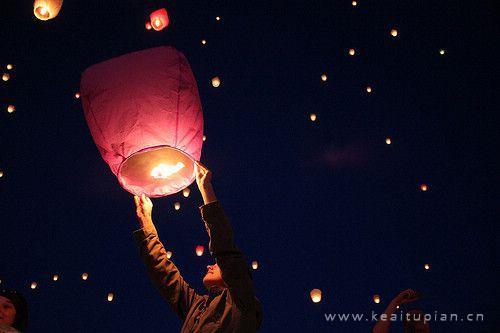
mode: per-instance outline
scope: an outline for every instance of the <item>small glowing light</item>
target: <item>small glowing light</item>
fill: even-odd
[[[320,302],[322,298],[322,294],[321,290],[317,289],[313,289],[312,291],[311,289],[310,296],[311,298],[314,303],[318,303]]]
[[[424,192],[428,190],[428,186],[425,184],[421,184],[420,188],[422,192],[423,190]]]
[[[149,21],[145,23],[145,27],[147,30],[151,30],[152,28],[151,24]]]
[[[165,179],[184,168],[186,166],[181,162],[177,162],[177,164],[173,166],[164,164],[161,164],[157,166],[152,170],[150,174],[153,178],[158,179]]]
[[[391,138],[387,137],[385,140],[385,142],[387,145],[391,145],[392,141],[391,142]]]
[[[202,45],[206,45],[207,43],[207,42],[204,38],[201,42]]]
[[[373,297],[373,301],[377,304],[379,304],[381,300],[379,295],[374,295]]]
[[[398,30],[394,28],[392,29],[391,29],[390,33],[392,37],[397,37],[398,35]]]
[[[398,305],[397,304],[396,309],[399,309],[401,307]]]
[[[81,276],[82,280],[86,281],[87,280],[89,276],[88,273],[83,273]]]
[[[175,210],[179,210],[180,208],[180,202],[175,202],[174,204],[174,208]]]
[[[8,113],[12,113],[16,110],[14,105],[8,105],[7,110]]]
[[[202,256],[204,252],[204,246],[200,245],[198,245],[195,250],[197,256]]]
[[[3,73],[2,78],[2,80],[6,82],[7,81],[10,79],[10,75],[7,73]]]
[[[170,259],[172,257],[173,253],[171,251],[167,251],[166,253],[167,257],[167,259]]]
[[[216,16],[215,20],[216,19],[218,21],[222,20],[221,19],[220,16]]]
[[[429,264],[425,264],[424,266],[425,270],[429,270],[430,269],[430,265]]]
[[[185,197],[189,197],[190,191],[190,190],[187,186],[184,190],[183,188],[183,196]]]
[[[114,294],[112,293],[108,293],[107,298],[108,302],[112,302],[114,298]]]
[[[213,77],[211,81],[212,82],[212,86],[216,88],[220,86],[221,82],[220,78],[217,76],[215,77]]]
[[[252,263],[252,267],[254,270],[258,269],[258,262],[257,261],[253,261]]]
[[[53,281],[58,281],[59,277],[60,276],[56,274],[54,275],[53,276]]]
[[[327,81],[327,75],[326,74],[322,74],[321,76],[321,80],[324,82]]]
[[[445,55],[445,49],[440,49],[439,52],[440,55]]]
[[[207,138],[204,134],[202,140],[205,141],[206,141]]]
[[[371,86],[367,86],[366,88],[366,92],[369,93],[373,92],[372,91],[372,87]]]
[[[0,177],[1,179],[4,175],[4,173],[1,169],[0,171]]]
[[[38,285],[37,282],[32,282],[30,286],[31,289],[36,289]]]
[[[352,6],[357,6],[357,1],[352,1]]]
[[[155,22],[153,23],[156,28],[159,28],[160,27],[162,22],[161,21],[159,18],[157,18],[153,21]]]
[[[75,96],[76,99],[79,99],[81,95],[80,94],[79,92],[76,92],[74,96]]]
[[[355,49],[354,48],[350,48],[348,51],[348,52],[350,56],[354,56],[356,53]]]
[[[45,16],[46,15],[48,11],[46,7],[40,7],[39,11],[41,15]]]
[[[310,120],[314,122],[315,120],[316,122],[317,117],[318,116],[314,113],[311,113],[310,116]]]
[[[13,69],[13,65],[11,64],[7,64],[6,66],[7,70],[12,70]]]

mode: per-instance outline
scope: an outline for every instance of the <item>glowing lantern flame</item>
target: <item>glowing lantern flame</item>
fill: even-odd
[[[10,75],[8,73],[4,73],[2,76],[2,80],[6,82],[7,81],[10,79]]]
[[[310,296],[311,298],[314,303],[318,303],[320,302],[322,298],[322,294],[321,290],[317,289],[313,289],[312,291],[311,289]]]
[[[428,186],[426,184],[422,184],[420,187],[421,191],[425,191],[424,192],[428,190]]]
[[[216,88],[220,86],[221,82],[220,78],[217,76],[213,78],[212,77],[211,83],[212,81],[212,86]]]
[[[357,1],[352,1],[352,6],[357,6]]]
[[[88,273],[83,273],[81,276],[82,280],[86,281],[87,280],[89,276]]]
[[[179,202],[175,202],[174,204],[174,208],[175,210],[179,210],[180,208],[180,203]]]
[[[394,28],[392,29],[391,29],[390,33],[392,37],[397,37],[398,35],[398,30]]]
[[[378,295],[374,295],[373,297],[373,301],[377,304],[379,304],[381,299],[380,300],[380,296]]]
[[[355,49],[351,48],[352,49],[349,49],[348,53],[350,54],[348,55],[354,56],[356,52]]]
[[[216,20],[219,21],[222,19],[218,16],[216,16]]]
[[[424,266],[425,270],[429,270],[430,269],[430,265],[429,264],[425,264]]]
[[[367,86],[366,89],[367,93],[371,93],[372,91],[372,87],[371,86]]]
[[[204,142],[205,142],[207,138],[204,134],[202,139],[203,141]]]
[[[153,29],[157,31],[161,31],[169,25],[169,19],[168,14],[165,8],[161,8],[161,9],[155,11],[150,14],[150,20],[152,24]]]
[[[202,42],[201,40],[202,45],[206,45],[207,43],[207,41],[203,39]]]
[[[386,138],[385,143],[388,145],[390,145],[392,142],[390,138]]]
[[[8,105],[7,110],[8,113],[13,113],[15,110],[15,106],[13,105]]]
[[[151,30],[152,28],[152,27],[150,22],[146,22],[145,25],[145,27],[147,30]]]
[[[32,282],[30,286],[31,289],[36,289],[38,285],[37,282]]]
[[[0,177],[1,179],[4,175],[4,172],[0,170]]]
[[[185,197],[189,197],[190,191],[190,189],[189,188],[185,188],[183,191],[183,196]]]
[[[59,277],[56,273],[53,277],[53,281],[58,281]]]
[[[13,69],[13,65],[11,64],[7,64],[6,66],[7,70],[12,70]]]
[[[440,49],[439,52],[440,55],[444,55],[445,54],[445,50],[444,49]]]
[[[114,294],[112,293],[108,293],[107,298],[108,302],[109,302],[113,301],[114,297]]]
[[[204,252],[204,246],[198,245],[195,250],[197,256],[202,256]]]
[[[321,80],[324,82],[327,81],[327,75],[326,74],[322,74],[321,76]]]
[[[81,98],[79,97],[81,96],[79,92],[76,92],[75,94],[75,98],[77,99]]]
[[[253,261],[252,263],[252,267],[254,270],[258,269],[258,262],[257,261]]]
[[[176,173],[186,166],[181,162],[177,162],[177,164],[173,166],[164,164],[161,164],[155,167],[151,172],[151,176],[156,179],[165,179]]]
[[[170,259],[172,257],[173,253],[171,251],[167,251],[166,256],[167,254],[167,259]]]
[[[62,6],[63,0],[34,0],[34,15],[39,19],[43,21],[49,20],[57,16]]]
[[[311,113],[310,116],[310,120],[314,122],[315,120],[316,122],[317,117],[318,116],[314,113]]]

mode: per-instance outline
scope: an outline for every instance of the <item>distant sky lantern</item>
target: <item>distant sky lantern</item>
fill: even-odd
[[[114,298],[114,294],[112,293],[108,293],[107,298],[108,302],[112,302]]]
[[[352,1],[352,6],[357,6],[357,1]]]
[[[53,276],[53,281],[58,281],[59,277],[60,276],[56,274],[54,275]]]
[[[7,73],[3,73],[2,78],[2,80],[6,82],[7,81],[10,79],[10,74]]]
[[[206,45],[207,43],[207,42],[204,38],[201,42],[202,45]]]
[[[258,268],[258,262],[257,261],[253,261],[252,264],[252,268],[255,270],[259,269]]]
[[[4,175],[4,173],[1,169],[0,171],[0,177],[1,179]]]
[[[314,303],[318,303],[320,302],[322,298],[322,294],[321,290],[317,289],[313,289],[312,291],[311,289],[310,296],[311,298]]]
[[[310,116],[310,120],[314,122],[315,120],[316,122],[317,117],[318,116],[314,113],[311,113]]]
[[[221,20],[221,17],[220,16],[216,16],[216,20],[219,21]]]
[[[60,10],[64,0],[34,0],[34,15],[39,19],[45,21],[53,18],[57,16]]]
[[[439,52],[440,55],[445,55],[445,49],[440,49]]]
[[[215,77],[213,77],[211,81],[212,85],[212,86],[216,88],[220,86],[221,82],[220,78],[217,76]]]
[[[397,37],[398,35],[398,30],[396,28],[392,28],[394,29],[391,29],[390,33],[392,37]]]
[[[15,110],[15,106],[13,105],[8,105],[7,110],[8,113],[13,113]]]
[[[424,266],[425,270],[429,270],[430,269],[430,265],[429,264],[425,264]]]
[[[327,75],[326,74],[322,74],[321,76],[321,80],[324,82],[327,81]]]
[[[354,56],[356,52],[354,48],[350,48],[348,51],[348,53],[350,56]]]
[[[205,142],[207,138],[204,134],[202,140],[204,142]]]
[[[74,96],[75,96],[76,99],[79,99],[81,95],[80,94],[79,92],[76,92]]]
[[[13,69],[13,65],[11,64],[7,64],[6,66],[7,70],[12,70]]]
[[[179,192],[191,184],[194,179],[194,164],[201,156],[203,129],[203,116],[196,82],[189,65],[183,54],[171,47],[159,47],[128,54],[91,66],[82,75],[80,91],[85,116],[92,136],[103,158],[107,163],[123,188],[133,194],[138,195],[144,194],[149,197],[161,197]]]
[[[366,92],[369,93],[373,92],[372,91],[372,87],[371,86],[367,86],[366,88]]]
[[[167,259],[170,259],[172,257],[173,253],[171,251],[167,251],[166,253]]]
[[[190,191],[190,190],[187,186],[183,191],[183,196],[185,197],[189,197]]]
[[[89,276],[88,273],[83,273],[81,276],[82,280],[87,280]]]
[[[38,285],[37,282],[32,282],[30,286],[31,289],[36,289]]]
[[[385,142],[387,145],[391,145],[392,141],[391,142],[391,138],[387,137],[385,140]]]
[[[175,210],[179,210],[181,206],[179,202],[175,202],[174,204],[174,208]]]
[[[149,21],[145,23],[145,27],[147,30],[151,30],[152,28],[151,24]]]
[[[420,187],[421,191],[425,191],[424,192],[428,190],[428,186],[425,184],[421,184]]]
[[[197,256],[202,256],[204,252],[204,246],[200,245],[197,245],[195,251]]]
[[[154,30],[159,31],[163,30],[165,28],[169,25],[169,19],[168,14],[165,8],[162,8],[155,11],[150,14],[150,21],[152,26]]]
[[[379,304],[381,300],[380,296],[378,295],[374,295],[373,298],[374,303]]]

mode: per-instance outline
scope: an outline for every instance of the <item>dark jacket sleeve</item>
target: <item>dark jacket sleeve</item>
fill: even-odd
[[[243,254],[234,243],[232,229],[228,219],[223,211],[219,202],[216,201],[200,207],[201,214],[210,238],[209,248],[217,263],[221,270],[223,280],[228,286],[232,298],[241,309],[245,311],[255,311],[255,296],[248,266],[244,258]]]
[[[180,318],[184,321],[188,313],[190,308],[201,296],[196,293],[185,281],[181,275],[178,269],[173,262],[168,259],[166,251],[163,245],[155,233],[146,233],[142,228],[134,232],[134,236],[140,251],[140,255],[154,284]]]

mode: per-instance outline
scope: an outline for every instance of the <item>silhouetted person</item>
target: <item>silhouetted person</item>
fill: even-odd
[[[8,290],[0,290],[0,333],[8,333],[23,332],[26,330],[28,323],[28,306],[24,297],[19,292]]]
[[[143,195],[139,198],[135,195],[136,213],[142,229],[133,232],[140,250],[141,257],[153,282],[170,305],[173,310],[183,322],[181,332],[255,332],[259,327],[262,319],[260,303],[255,297],[249,269],[241,251],[234,245],[232,229],[215,195],[211,182],[212,173],[201,164],[196,167],[196,182],[203,198],[204,204],[200,209],[202,218],[210,238],[209,248],[216,261],[214,265],[207,266],[207,272],[202,282],[208,291],[208,295],[199,295],[186,282],[173,262],[167,258],[166,250],[160,241],[155,227],[151,217],[152,203],[150,199]]]
[[[419,294],[411,289],[408,289],[403,291],[391,301],[384,312],[385,316],[385,320],[381,316],[376,324],[372,329],[372,333],[389,333],[391,322],[391,317],[402,304],[414,302],[420,298]],[[415,309],[407,312],[403,318],[404,333],[429,333],[429,325],[424,319],[424,314],[421,310]],[[398,319],[399,315],[397,315]]]

